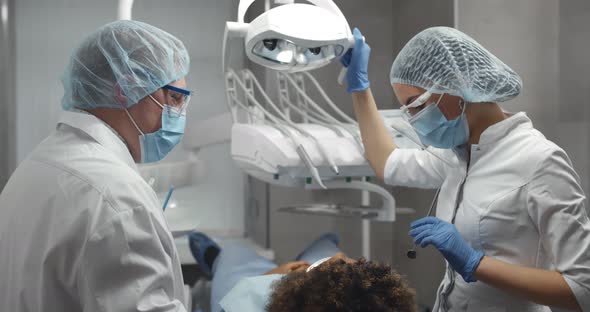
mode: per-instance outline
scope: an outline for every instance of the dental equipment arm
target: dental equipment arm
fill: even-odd
[[[348,182],[344,181],[326,181],[326,186],[330,189],[354,189],[362,191],[366,191],[374,193],[380,196],[382,200],[382,205],[381,209],[388,212],[391,217],[395,218],[396,201],[389,191],[378,185],[369,182],[361,181],[352,181]]]
[[[290,138],[296,148],[297,153],[315,181],[323,188],[326,189],[326,187],[323,183],[319,174],[319,172],[308,155],[303,145],[286,127],[279,119],[265,109],[250,92],[245,92],[246,97],[256,105],[261,110],[265,117],[269,119],[281,133]],[[245,83],[241,80],[233,70],[230,70],[227,74],[231,79],[239,85],[243,90],[247,90]],[[235,94],[232,94],[231,101],[245,110],[248,111],[248,107],[242,103],[237,99]]]
[[[373,97],[371,89],[352,93],[353,106],[357,119],[361,133],[363,144],[365,148],[365,155],[376,175],[380,180],[384,180],[384,171],[387,160],[393,151],[397,146],[385,126]]]
[[[315,77],[313,77],[310,73],[306,72],[302,72],[301,75],[302,74],[309,79],[316,88],[320,94],[324,99],[331,109],[335,111],[345,122],[356,125],[357,123],[354,119],[350,117],[339,108],[329,97],[323,89]]]
[[[133,0],[119,0],[118,4],[117,19],[120,20],[131,20],[132,16]]]
[[[303,77],[301,74],[292,74],[278,73],[279,80],[281,81],[280,87],[281,91],[281,101],[291,109],[298,113],[303,118],[309,118],[310,121],[317,123],[330,128],[342,136],[342,131],[337,126],[345,128],[347,132],[348,132],[354,135],[347,127],[351,125],[342,122],[334,117],[326,111],[308,96],[306,91],[294,81],[295,80],[291,77],[295,75],[299,81],[303,81]],[[288,90],[290,85],[296,91],[297,104],[293,103],[290,99]],[[318,86],[316,86],[319,92],[325,92]]]
[[[297,84],[293,78],[288,74],[281,73],[278,75],[282,75],[286,79],[287,83],[293,87],[297,93],[297,95],[303,98],[306,102],[310,104],[311,107],[315,109],[315,113],[322,115],[326,120],[326,121],[335,123],[342,124],[339,120],[332,116],[327,112],[319,105],[299,86]],[[316,88],[321,94],[326,92],[320,87],[317,83]],[[351,123],[356,124],[354,121]],[[329,103],[332,101],[326,101]],[[324,97],[327,98],[327,95]],[[307,72],[307,74],[311,77]]]
[[[259,82],[251,71],[246,69],[244,71],[250,78],[254,83],[258,90],[265,100],[284,122],[309,138],[316,142],[318,148],[321,152],[323,157],[329,164],[331,169],[335,174],[339,175],[339,170],[332,157],[322,144],[319,143],[315,137],[291,121],[274,103],[268,96],[264,91],[262,87]]]
[[[314,112],[306,112],[302,109],[294,104],[288,99],[282,99],[289,107],[291,109],[301,116],[303,116],[307,114],[307,118],[312,122],[330,129],[336,133],[340,136],[343,136],[343,133],[341,129],[332,124],[327,120],[321,116],[320,116]]]
[[[296,151],[302,161],[310,171],[310,172],[312,176],[315,180],[323,189],[327,189],[327,188],[321,179],[317,167],[314,166],[311,159],[304,148],[302,144],[298,143],[296,147]]]
[[[311,98],[309,96],[304,90],[299,87],[292,77],[288,74],[279,73],[279,77],[284,77],[287,83],[293,87],[299,96],[303,97],[303,99],[309,103],[311,107],[316,109],[317,113],[313,111],[312,115],[320,114],[326,119],[325,122],[332,122],[346,129],[353,137],[358,144],[359,151],[364,152],[361,139],[358,134],[357,129],[357,123],[338,108],[330,99],[314,77],[310,74],[304,71],[302,74],[309,79],[330,107],[348,123],[341,122],[327,112]]]
[[[304,120],[307,118],[312,117],[325,123],[328,123],[336,125],[340,125],[342,123],[317,105],[314,101],[309,101],[309,97],[307,95],[307,90],[304,90],[302,85],[303,83],[303,76],[296,74],[290,74],[278,73],[280,84],[281,95],[281,100],[291,108],[297,107],[294,110],[298,112]],[[289,95],[290,88],[294,89],[296,99],[295,103],[290,100],[291,98]],[[297,83],[293,82],[296,78]]]

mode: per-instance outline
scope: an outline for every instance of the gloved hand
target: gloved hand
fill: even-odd
[[[414,243],[424,248],[428,245],[431,244],[441,252],[454,270],[460,274],[466,282],[475,282],[476,280],[472,276],[484,256],[483,252],[474,249],[466,243],[454,225],[434,217],[427,217],[414,221],[411,225],[411,230],[409,233],[414,239]]]
[[[353,33],[355,44],[353,49],[349,49],[341,59],[342,65],[348,69],[346,77],[347,85],[347,91],[350,93],[358,91],[362,91],[368,89],[370,85],[368,77],[368,66],[371,49],[369,45],[365,43],[365,39],[358,28],[354,28]]]

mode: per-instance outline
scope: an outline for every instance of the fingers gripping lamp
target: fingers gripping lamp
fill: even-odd
[[[344,16],[332,0],[308,0],[312,4],[297,3],[275,0],[275,3],[286,3],[266,11],[249,23],[244,23],[244,17],[247,10],[255,0],[241,0],[239,4],[237,22],[227,22],[223,49],[224,57],[223,70],[227,71],[229,53],[227,45],[230,38],[242,39],[247,57],[253,62],[268,68],[284,72],[295,72],[313,70],[324,66],[339,57],[351,47],[354,41],[350,28]]]

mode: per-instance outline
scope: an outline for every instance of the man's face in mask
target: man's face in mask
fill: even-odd
[[[162,108],[158,105],[148,96],[144,98],[135,105],[128,109],[130,113],[134,118],[141,130],[145,133],[152,133],[158,130],[162,127],[161,120]],[[160,88],[155,92],[151,94],[154,99],[163,104],[173,103],[174,99],[172,97],[172,91]],[[169,85],[185,89],[187,89],[186,80],[183,78],[169,84]]]

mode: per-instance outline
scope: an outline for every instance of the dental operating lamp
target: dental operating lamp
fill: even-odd
[[[370,260],[370,221],[395,222],[397,213],[410,213],[409,208],[398,208],[393,197],[388,190],[369,181],[375,175],[365,157],[357,122],[340,110],[329,98],[319,82],[308,72],[336,61],[355,44],[347,19],[332,0],[307,0],[297,4],[292,0],[266,0],[266,10],[248,22],[244,22],[246,13],[255,0],[239,0],[237,20],[226,22],[222,53],[222,66],[229,112],[212,117],[192,126],[190,132],[183,140],[184,147],[194,150],[217,144],[230,142],[232,159],[237,166],[250,176],[274,185],[301,188],[309,190],[330,189],[356,190],[361,192],[361,205],[357,207],[337,204],[317,204],[282,207],[279,211],[290,213],[361,218],[362,255]],[[273,99],[249,69],[229,62],[232,53],[241,58],[245,55],[251,62],[277,72],[279,99]],[[117,19],[131,19],[134,0],[118,0]],[[382,117],[387,126],[403,122],[398,111],[382,111]],[[417,148],[413,142],[402,137],[393,129],[389,129],[399,148]],[[382,203],[379,207],[372,208],[369,193],[378,196]],[[318,104],[318,93],[320,101],[328,103],[327,107]],[[338,79],[343,81],[343,71]],[[271,8],[271,2],[277,6]]]
[[[243,22],[247,10],[255,0],[241,0],[238,9],[237,22],[226,22],[223,50],[223,69],[225,73],[228,69],[230,40],[238,40],[243,47],[248,58],[255,63],[274,70],[285,72],[294,72],[307,71],[323,67],[344,54],[354,43],[350,28],[344,16],[338,7],[330,0],[309,0],[309,4],[275,0],[275,3],[282,3],[282,5],[267,10],[249,23]]]

